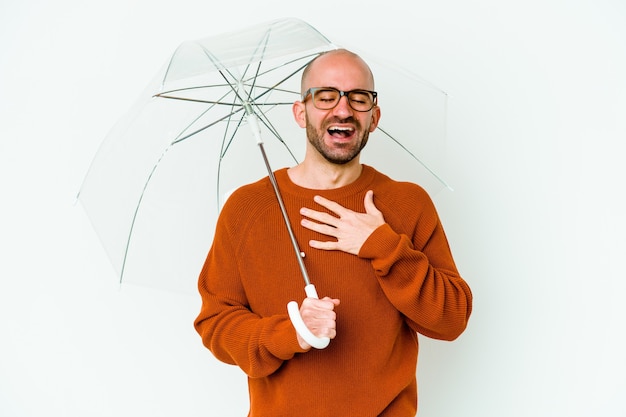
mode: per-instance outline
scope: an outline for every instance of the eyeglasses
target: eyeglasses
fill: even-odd
[[[318,87],[316,88],[310,88],[303,94],[302,99],[303,102],[311,95],[314,106],[320,110],[329,110],[335,108],[342,97],[346,96],[350,107],[356,111],[362,112],[366,112],[372,109],[377,104],[377,91],[360,90],[342,91],[332,87]]]

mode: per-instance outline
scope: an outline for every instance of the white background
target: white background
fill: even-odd
[[[117,284],[115,275],[80,205],[73,200],[100,141],[174,49],[184,40],[195,39],[280,17],[302,17],[331,39],[344,39],[379,57],[387,56],[449,93],[448,178],[456,191],[439,193],[435,199],[459,267],[474,291],[475,309],[466,333],[453,343],[421,339],[419,371],[421,417],[626,416],[625,274],[623,269],[625,220],[623,142],[626,137],[626,3],[618,0],[522,1],[368,1],[266,2],[162,1],[3,0],[0,4],[0,335],[0,416],[244,416],[248,410],[245,377],[235,368],[220,364],[203,348],[191,325],[200,305],[197,297]]]

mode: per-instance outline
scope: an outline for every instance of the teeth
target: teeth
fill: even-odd
[[[354,129],[347,127],[332,127],[328,129],[330,130],[341,131],[351,131]]]

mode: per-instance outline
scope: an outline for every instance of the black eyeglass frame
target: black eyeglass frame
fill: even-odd
[[[313,98],[313,105],[320,110],[330,110],[336,107],[343,96],[346,96],[348,103],[353,110],[360,112],[367,112],[373,109],[377,104],[377,99],[378,93],[374,91],[362,89],[358,89],[347,91],[343,91],[333,87],[314,87],[308,89],[303,93],[301,102],[305,102],[309,95]],[[330,90],[335,91],[339,93],[339,98],[334,106],[326,109],[319,109],[315,103],[314,94],[320,90]],[[372,95],[372,105],[369,109],[365,110],[359,110],[353,107],[349,95],[352,93],[360,93],[368,93]]]

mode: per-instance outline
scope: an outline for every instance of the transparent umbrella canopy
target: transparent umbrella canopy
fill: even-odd
[[[231,190],[268,175],[268,164],[274,169],[295,165],[303,157],[306,135],[293,119],[291,108],[293,102],[300,99],[300,80],[304,66],[319,54],[338,47],[307,23],[296,19],[284,19],[266,23],[235,32],[183,43],[172,55],[131,109],[112,129],[100,146],[83,181],[78,197],[103,245],[120,281],[187,293],[196,292],[197,278],[213,238],[213,230],[222,204]],[[375,167],[393,178],[418,183],[433,195],[448,185],[438,175],[443,171],[447,96],[444,92],[417,77],[348,46],[370,64],[374,74],[382,113],[381,122],[362,154],[361,161]]]

